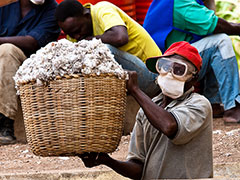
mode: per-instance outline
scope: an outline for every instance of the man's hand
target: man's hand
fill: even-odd
[[[0,45],[5,43],[9,43],[13,44],[22,50],[27,55],[29,55],[35,52],[36,52],[39,47],[37,40],[32,37],[33,36],[18,36],[4,37],[0,37]]]
[[[128,71],[129,79],[127,82],[127,89],[130,94],[134,93],[137,89],[139,89],[137,78],[137,73],[134,71]]]
[[[104,153],[100,153],[93,152],[89,153],[85,153],[78,156],[83,160],[85,166],[89,168],[100,165],[101,164],[105,165],[111,168],[118,173],[124,176],[128,177],[132,179],[140,179],[141,177],[142,172],[143,168],[143,164],[142,162],[137,160],[121,161],[116,160],[111,158],[108,154]]]
[[[88,37],[84,37],[79,40],[81,40],[85,39],[86,40],[93,40],[91,39],[95,38],[99,39],[97,37],[93,36],[86,36]]]
[[[82,162],[83,160],[85,166],[89,168],[91,168],[95,166],[97,166],[104,163],[109,157],[108,154],[104,153],[101,153],[91,152],[89,153],[85,153],[78,156],[82,159]]]

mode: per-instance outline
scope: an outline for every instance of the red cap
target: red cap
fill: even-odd
[[[149,58],[146,61],[146,65],[149,70],[155,73],[157,73],[156,68],[156,63],[158,59],[158,58],[163,57],[170,56],[176,54],[181,56],[193,63],[198,70],[199,71],[202,65],[202,59],[196,48],[185,41],[182,41],[174,43],[165,51],[165,53],[161,56]]]

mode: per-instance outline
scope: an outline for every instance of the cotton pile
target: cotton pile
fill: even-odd
[[[14,78],[17,90],[19,85],[27,82],[32,81],[37,83],[37,85],[41,85],[45,82],[56,79],[58,76],[62,77],[65,75],[77,74],[88,75],[93,74],[98,75],[102,74],[109,73],[115,74],[118,78],[123,79],[127,79],[127,72],[123,70],[121,66],[114,60],[114,57],[108,47],[98,39],[88,40],[83,40],[76,43],[72,43],[66,39],[62,39],[56,42],[52,42],[37,51],[36,54],[32,54],[29,58],[25,60],[16,73]]]

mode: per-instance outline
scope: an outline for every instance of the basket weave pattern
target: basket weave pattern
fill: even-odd
[[[63,78],[58,80],[50,81],[47,86],[38,86],[28,83],[20,86],[20,96],[23,110],[26,133],[28,143],[34,154],[42,156],[61,156],[81,154],[85,152],[102,152],[109,153],[115,151],[120,141],[122,134],[125,116],[126,100],[126,87],[125,80],[121,80],[112,75],[104,75],[100,76],[83,76],[67,78]]]

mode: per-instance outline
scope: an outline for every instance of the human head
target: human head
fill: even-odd
[[[193,86],[197,79],[197,73],[200,69],[202,64],[202,60],[196,48],[192,46],[187,42],[181,41],[171,45],[162,56],[156,57],[151,58],[147,59],[146,64],[149,70],[155,73],[159,73],[157,80],[157,82],[162,90],[163,94],[173,99],[180,97],[183,93]]]
[[[202,65],[202,59],[198,52],[198,50],[187,42],[185,41],[181,41],[179,42],[173,43],[165,52],[162,56],[148,58],[146,62],[146,65],[148,69],[152,72],[157,73],[156,66],[157,60],[162,57],[170,57],[174,55],[178,55],[183,57],[184,58],[188,61],[192,63],[197,69],[199,72]]]
[[[85,37],[90,36],[93,34],[92,28],[92,24],[90,11],[85,8],[84,8],[82,4],[76,0],[65,0],[60,3],[56,9],[55,13],[55,17],[58,22],[58,24],[63,31],[71,37],[78,40],[84,39]]]

